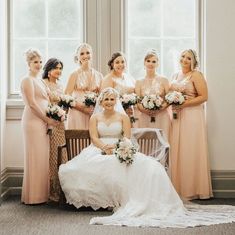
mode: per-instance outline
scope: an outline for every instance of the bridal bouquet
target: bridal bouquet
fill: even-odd
[[[126,109],[127,111],[127,109],[132,107],[133,105],[137,104],[138,100],[138,96],[136,94],[132,93],[133,94],[124,94],[120,96],[120,100],[125,111]],[[130,119],[131,123],[134,123],[136,120],[134,116],[131,116]]]
[[[117,142],[116,147],[114,151],[115,156],[119,159],[121,163],[123,162],[127,164],[128,165],[132,163],[133,161],[134,155],[137,151],[137,150],[131,141],[131,140],[125,137],[121,138],[123,139],[119,139],[118,144]]]
[[[161,108],[163,101],[163,100],[160,96],[156,95],[146,95],[142,98],[141,103],[145,109],[152,110],[157,110]],[[151,122],[155,122],[155,117],[151,117]]]
[[[97,93],[93,92],[88,92],[90,93],[86,93],[84,96],[84,100],[83,102],[87,107],[94,106],[95,106],[96,102],[98,96]]]
[[[69,95],[63,95],[59,97],[58,107],[59,106],[63,108],[63,109],[68,110],[70,108],[71,108],[75,107],[76,103],[75,98]]]
[[[176,91],[172,91],[172,92],[167,93],[165,97],[167,103],[170,104],[179,105],[183,104],[185,100],[184,95],[180,92]],[[175,110],[173,113],[173,118],[176,119],[177,119],[177,113]]]
[[[47,117],[51,118],[57,121],[63,122],[66,118],[66,113],[60,106],[56,105],[54,105],[50,104],[47,109],[46,112]],[[48,126],[47,134],[51,134],[52,130],[52,127]]]

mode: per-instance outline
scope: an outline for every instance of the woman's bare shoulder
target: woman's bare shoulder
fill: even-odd
[[[112,80],[112,75],[113,74],[109,73],[104,76],[104,80],[107,81]]]
[[[32,79],[28,76],[24,76],[21,80],[21,85],[28,84],[32,84],[33,83],[33,79]]]
[[[102,116],[102,114],[100,113],[96,113],[92,115],[90,119],[93,120],[97,120],[101,118]]]
[[[201,71],[195,70],[194,72],[193,70],[192,76],[192,80],[205,80],[203,73]]]

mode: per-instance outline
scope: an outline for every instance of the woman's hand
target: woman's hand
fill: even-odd
[[[113,154],[113,150],[115,149],[108,149],[104,151],[106,154],[107,155],[112,155]]]
[[[188,106],[188,102],[186,99],[184,103],[180,105],[176,105],[172,104],[172,110],[176,112],[179,111],[184,108]]]
[[[77,102],[76,107],[75,105],[75,109],[76,109],[81,112],[83,113],[91,116],[93,114],[94,110],[94,106],[90,106],[88,107],[82,103]]]
[[[128,116],[133,116],[134,114],[133,107],[130,107],[126,109],[125,112],[126,112]]]
[[[86,106],[84,107],[82,112],[91,116],[93,114],[94,110],[94,106],[90,106],[88,107]]]
[[[57,121],[51,118],[48,118],[47,121],[48,126],[52,126],[56,127],[59,123],[59,121]]]
[[[153,110],[145,109],[142,105],[141,103],[138,107],[141,112],[146,114],[147,115],[151,117],[156,115],[158,111],[159,110]]]
[[[110,155],[114,153],[113,152],[116,146],[115,144],[108,144],[104,145],[101,149],[103,150],[103,153],[104,151],[106,155]]]

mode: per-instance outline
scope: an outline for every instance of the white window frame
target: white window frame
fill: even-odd
[[[204,71],[205,67],[204,62],[204,51],[205,51],[203,42],[205,41],[204,35],[205,25],[204,27],[205,22],[204,21],[205,5],[205,1],[203,0],[195,0],[195,17],[196,17],[195,21],[195,25],[196,31],[195,30],[196,48],[197,52],[200,59],[200,71]],[[127,61],[129,61],[128,58],[129,55],[128,50],[128,1],[132,1],[130,0],[122,0],[123,21],[122,24],[122,40],[123,44],[122,45],[122,49],[125,53],[127,58]],[[163,54],[165,53],[161,53],[160,61],[163,61]],[[127,66],[128,68],[129,66],[129,62]],[[161,27],[161,31],[162,33],[162,29]],[[157,38],[160,39],[161,41],[161,38]],[[161,46],[162,48],[162,43]]]
[[[14,90],[15,84],[15,79],[13,69],[14,54],[13,50],[13,46],[14,40],[18,38],[15,38],[11,37],[13,30],[13,12],[12,1],[16,1],[14,0],[10,0],[8,1],[6,0],[7,8],[7,18],[8,24],[7,33],[8,37],[7,40],[9,44],[8,47],[8,70],[7,68],[8,74],[8,99],[22,99],[21,95],[19,91]],[[80,27],[79,26],[80,31],[79,34],[82,38],[77,38],[78,39],[82,41],[86,41],[86,13],[87,7],[86,0],[81,0],[81,6],[80,13],[82,16],[80,23],[79,21]],[[48,57],[48,41],[53,38],[49,38],[49,40],[48,39],[48,25],[46,20],[46,31],[47,36],[46,37],[42,37],[41,39],[47,41],[46,51],[45,58],[46,60]],[[55,38],[58,40],[68,39],[70,38]],[[25,40],[30,39],[25,37],[18,40]],[[46,0],[46,5],[47,7],[48,6],[48,2]],[[72,40],[77,39],[75,38],[74,38],[70,39]],[[46,11],[46,18],[48,16]],[[47,11],[49,9],[46,7]]]

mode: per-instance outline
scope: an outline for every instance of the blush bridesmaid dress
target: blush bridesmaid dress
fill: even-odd
[[[47,109],[49,100],[46,88],[42,81],[35,77],[27,77],[22,81],[21,90],[25,106],[22,118],[23,137],[24,147],[24,174],[22,192],[22,202],[26,204],[35,204],[47,202],[48,198],[49,188],[49,137],[47,134],[47,125],[42,119],[39,115],[46,115],[46,109]],[[31,91],[27,90],[24,86],[24,82],[31,82],[33,90],[33,96]],[[32,107],[33,104],[34,110]]]

